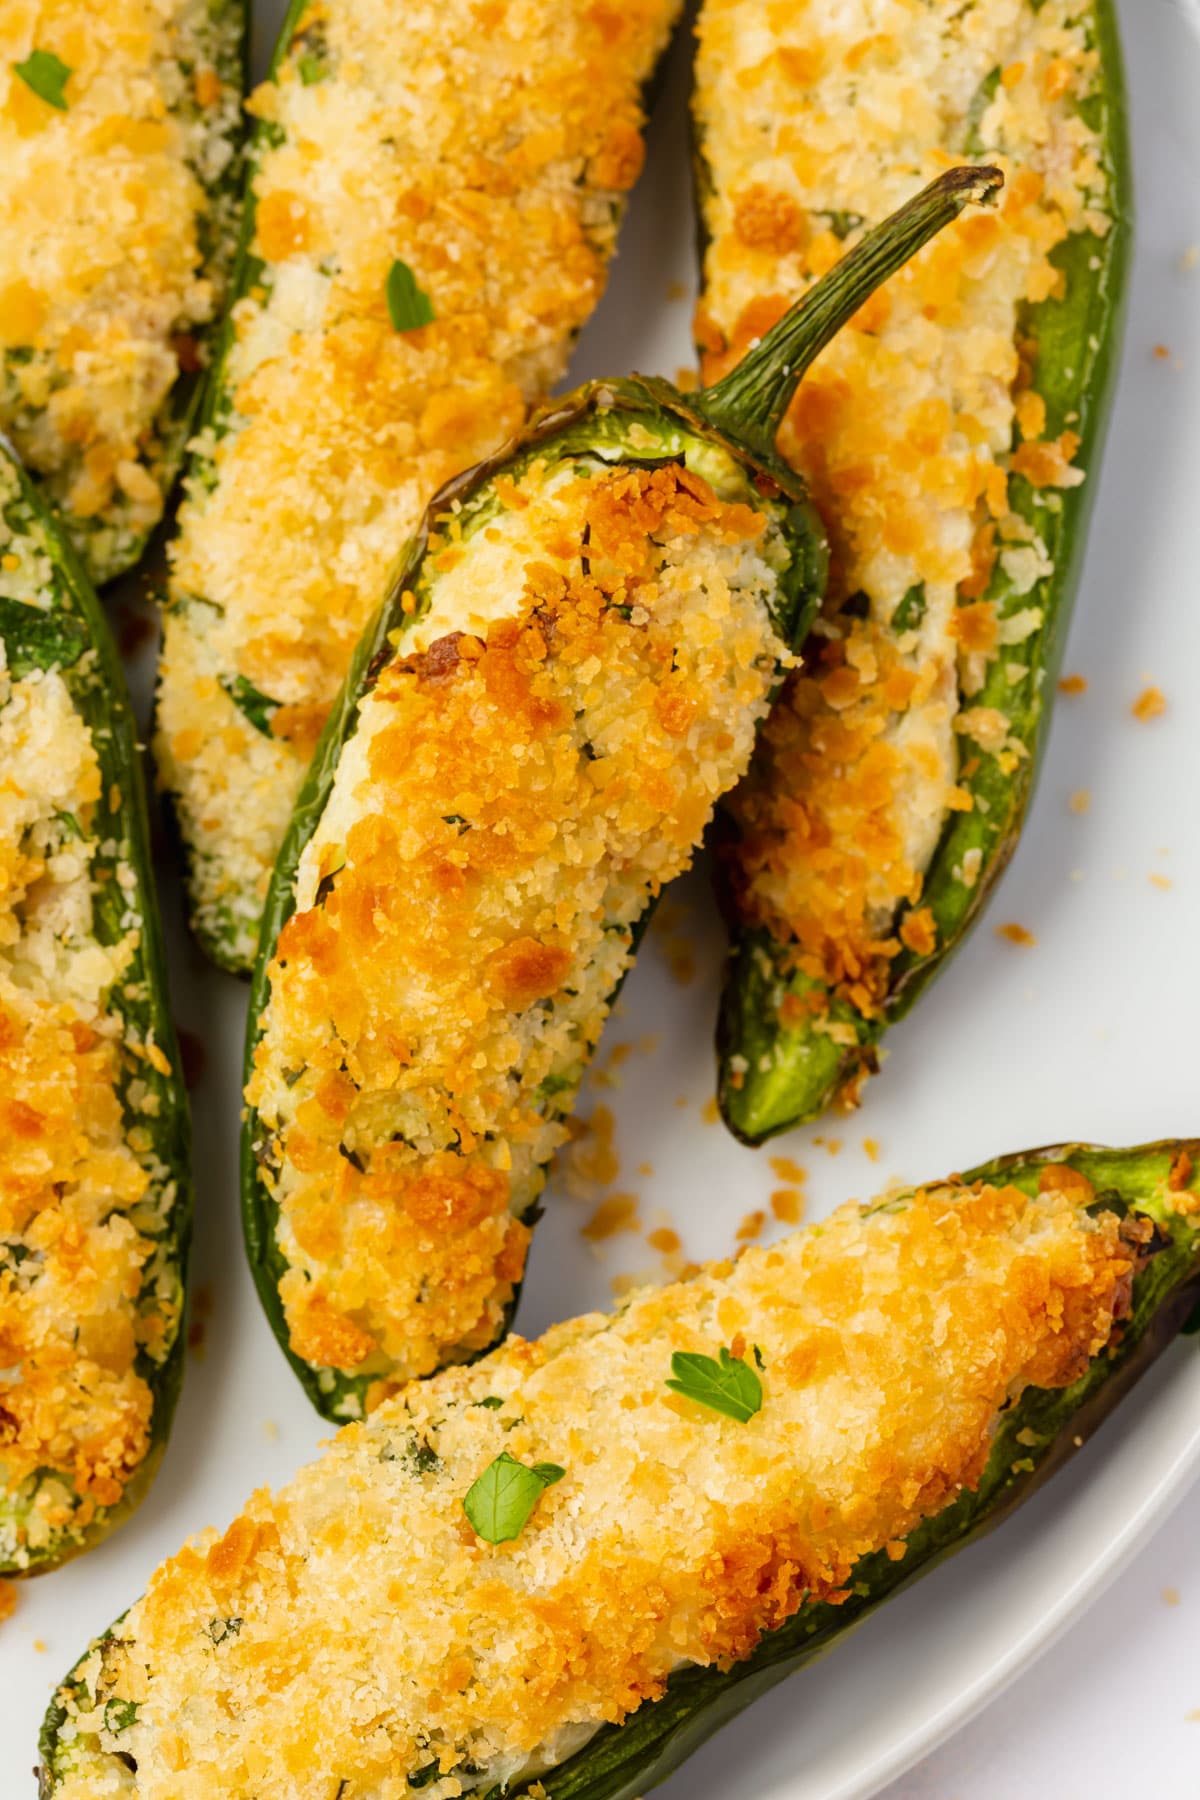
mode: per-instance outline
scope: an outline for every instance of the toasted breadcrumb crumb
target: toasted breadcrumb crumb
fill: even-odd
[[[771,1191],[770,1204],[773,1215],[779,1222],[795,1226],[804,1216],[805,1204],[804,1197],[796,1188],[782,1188]]]
[[[598,1243],[605,1241],[618,1234],[627,1232],[636,1233],[642,1229],[638,1208],[638,1199],[636,1195],[622,1193],[609,1196],[599,1203],[589,1220],[580,1228],[580,1235],[589,1242]]]
[[[1148,685],[1141,692],[1131,706],[1131,711],[1134,717],[1141,722],[1148,722],[1161,716],[1167,709],[1167,700],[1158,686]]]

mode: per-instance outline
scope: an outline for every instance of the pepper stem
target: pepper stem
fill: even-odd
[[[947,171],[872,230],[783,316],[726,376],[691,399],[694,407],[725,434],[760,455],[771,455],[779,427],[799,383],[816,357],[875,290],[903,266],[925,244],[973,202],[990,203],[1004,183],[1003,173],[993,166],[958,166]]]

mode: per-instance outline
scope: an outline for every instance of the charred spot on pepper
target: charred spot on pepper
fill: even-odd
[[[337,878],[345,866],[344,862],[320,878],[315,889],[312,907],[317,908],[321,907],[333,892],[336,884]]]

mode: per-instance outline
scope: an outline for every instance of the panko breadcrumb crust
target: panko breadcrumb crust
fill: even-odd
[[[1054,571],[1044,543],[1009,501],[1013,476],[1047,496],[1083,482],[1070,429],[1049,440],[1025,312],[1063,289],[1052,254],[1072,233],[1104,238],[1111,225],[1098,139],[1080,108],[1098,80],[1091,0],[975,0],[970,6],[855,0],[831,10],[813,0],[761,6],[754,0],[707,0],[700,17],[696,107],[705,160],[706,284],[696,323],[706,379],[718,377],[857,236],[915,186],[953,161],[983,152],[1007,174],[998,209],[961,218],[876,294],[817,361],[780,431],[779,450],[809,481],[834,543],[830,594],[806,659],[773,714],[751,775],[732,803],[739,834],[728,868],[740,917],[794,943],[800,967],[868,1019],[880,1012],[897,956],[927,956],[938,946],[933,915],[922,902],[925,873],[949,817],[976,804],[965,783],[984,757],[1011,774],[1028,754],[1003,708],[976,702],[996,660],[1006,660],[1012,684],[1036,678],[1017,650],[1044,622],[1031,590]],[[979,877],[979,852],[966,856],[957,877],[970,889]]]
[[[1035,1190],[954,1181],[840,1210],[820,1225],[630,1300],[615,1316],[587,1315],[528,1343],[514,1337],[479,1363],[414,1384],[335,1438],[323,1457],[275,1495],[261,1489],[224,1533],[207,1532],[157,1570],[144,1597],[78,1667],[62,1692],[54,1800],[303,1800],[342,1783],[361,1800],[406,1800],[416,1784],[436,1800],[538,1773],[663,1691],[669,1673],[684,1664],[729,1666],[807,1603],[844,1600],[858,1560],[875,1551],[903,1560],[907,1535],[980,1479],[999,1416],[1030,1385],[1052,1389],[1071,1384],[1106,1347],[1129,1306],[1138,1239],[1072,1167],[1046,1163]],[[551,1460],[564,1470],[511,1543],[479,1539],[462,1512],[465,1491],[502,1450],[526,1464]],[[720,1344],[762,1363],[763,1406],[743,1425],[666,1388],[674,1350],[714,1354]]]
[[[61,509],[95,579],[105,580],[133,563],[160,517],[182,453],[183,422],[172,400],[178,383],[194,379],[203,359],[202,339],[219,312],[233,233],[230,192],[240,128],[241,6],[212,0],[8,0],[0,13],[0,423]],[[16,70],[39,52],[68,69],[61,109],[39,95]]]
[[[612,467],[594,458],[535,458],[519,476],[498,473],[478,524],[465,533],[454,511],[441,516],[420,576],[422,613],[358,706],[355,728],[341,752],[328,802],[298,864],[294,909],[276,943],[247,1098],[257,1117],[259,1176],[278,1208],[277,1241],[287,1266],[278,1283],[292,1350],[304,1363],[373,1377],[368,1404],[399,1382],[480,1351],[496,1338],[524,1267],[531,1209],[553,1151],[568,1136],[564,1115],[633,953],[635,928],[662,886],[688,866],[715,804],[745,770],[784,652],[769,612],[788,552],[775,522],[747,501],[747,478],[722,451],[703,451],[725,494],[678,461],[656,469]],[[439,622],[461,606],[476,608],[471,629],[438,636]]]
[[[179,814],[192,865],[193,922],[210,953],[232,967],[249,968],[271,869],[314,744],[357,642],[426,503],[444,481],[498,448],[562,375],[574,337],[599,300],[625,197],[642,167],[642,92],[678,14],[678,0],[575,0],[549,9],[530,0],[444,0],[396,9],[390,0],[333,0],[306,8],[275,76],[258,89],[251,104],[269,134],[255,155],[255,281],[238,300],[213,428],[200,439],[176,540],[161,673],[156,757]],[[397,331],[389,315],[385,286],[395,260],[405,261],[433,309],[431,324]],[[238,706],[247,692],[267,697],[266,710]]]
[[[122,812],[130,799],[117,784],[106,788],[94,733],[76,702],[78,687],[104,681],[94,652],[69,639],[72,669],[11,666],[0,636],[0,1565],[16,1573],[79,1548],[107,1511],[119,1505],[152,1449],[156,1378],[175,1344],[181,1301],[164,1230],[176,1201],[178,1171],[164,1166],[154,1134],[162,1103],[140,1072],[172,1073],[164,1047],[134,1028],[121,1003],[146,972],[138,957],[146,922]],[[0,456],[0,596],[53,623],[64,615],[51,540],[28,504],[8,453]],[[95,928],[94,899],[102,884],[120,892],[118,932],[102,943]],[[21,655],[16,628],[8,649]]]

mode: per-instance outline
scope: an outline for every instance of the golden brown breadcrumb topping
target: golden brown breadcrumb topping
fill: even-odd
[[[1087,1214],[1092,1189],[1071,1169],[1049,1167],[1038,1192],[951,1183],[840,1210],[824,1223],[669,1287],[637,1293],[613,1318],[590,1314],[529,1343],[515,1337],[476,1365],[409,1386],[364,1423],[346,1426],[320,1459],[275,1495],[261,1489],[223,1533],[207,1532],[157,1570],[146,1594],[64,1690],[74,1768],[55,1789],[58,1799],[302,1800],[346,1780],[363,1800],[408,1800],[415,1775],[434,1800],[533,1775],[660,1694],[675,1667],[733,1663],[808,1602],[844,1600],[861,1557],[881,1549],[902,1560],[907,1535],[980,1479],[1001,1411],[1029,1385],[1065,1386],[1103,1349],[1128,1306],[1133,1259],[1114,1213]],[[485,1542],[463,1516],[463,1495],[502,1451],[527,1465],[550,1460],[563,1471],[511,1542]],[[667,1388],[674,1350],[711,1354],[761,1357],[762,1408],[741,1424]]]
[[[426,502],[445,480],[499,447],[561,376],[574,336],[599,299],[625,196],[642,166],[642,90],[678,13],[678,0],[574,0],[548,9],[529,0],[450,0],[406,6],[401,26],[392,0],[342,0],[309,6],[276,78],[258,89],[252,107],[273,132],[254,181],[259,280],[234,308],[235,342],[223,377],[230,409],[202,450],[180,519],[162,669],[158,755],[196,861],[193,893],[202,929],[243,965],[251,961],[268,878],[308,758],[353,649]],[[429,324],[397,330],[388,311],[387,282],[396,261],[406,264],[433,312]],[[235,703],[239,680],[278,704],[257,724]]]
[[[501,480],[506,511],[458,542],[452,517],[433,547],[428,642],[449,580],[478,595],[502,558],[501,616],[389,661],[362,703],[319,828],[303,854],[294,912],[279,936],[249,1098],[264,1133],[262,1171],[280,1208],[278,1236],[289,1266],[279,1284],[294,1351],[313,1364],[403,1378],[476,1351],[494,1338],[524,1265],[529,1226],[522,1222],[565,1127],[561,1120],[632,953],[632,929],[662,884],[688,865],[716,800],[744,770],[782,650],[766,610],[783,550],[776,527],[740,497],[724,499],[688,468],[614,469],[584,460]]]
[[[0,1562],[18,1568],[87,1528],[98,1509],[114,1506],[148,1453],[154,1399],[143,1358],[162,1361],[179,1313],[175,1282],[158,1282],[155,1245],[175,1196],[176,1172],[162,1167],[148,1129],[151,1100],[136,1071],[144,1063],[169,1071],[161,1046],[134,1041],[119,1006],[141,930],[140,897],[122,849],[119,786],[105,792],[97,745],[61,669],[9,665],[22,649],[20,624],[0,640]],[[12,461],[0,457],[0,596],[29,608],[32,620],[61,603],[43,532],[22,497]],[[125,900],[116,941],[98,941],[93,896],[108,881],[117,884]],[[81,659],[71,679],[98,679]]]
[[[1036,349],[1022,335],[1025,309],[1062,291],[1052,253],[1073,233],[1107,233],[1105,182],[1095,133],[1079,112],[1097,77],[1090,1],[959,0],[851,0],[832,9],[812,0],[762,6],[754,0],[705,0],[698,28],[697,113],[711,185],[705,216],[711,234],[698,327],[707,378],[722,375],[859,233],[952,160],[983,152],[1007,174],[999,208],[960,219],[868,301],[807,376],[780,433],[780,450],[809,480],[834,544],[830,597],[803,666],[792,678],[734,808],[742,837],[731,871],[740,912],[797,945],[800,967],[872,1017],[902,948],[924,956],[936,947],[931,916],[920,908],[926,870],[948,816],[974,804],[961,780],[976,746],[959,744],[964,732],[1011,774],[1025,753],[1004,716],[960,718],[996,658],[1039,628],[1041,611],[1017,598],[1052,571],[1044,546],[1009,503],[1012,476],[1051,492],[1082,482],[1073,431],[1046,441],[1046,406],[1036,390]],[[1018,660],[1010,678],[1030,679]]]
[[[195,0],[6,0],[0,20],[0,421],[60,505],[98,580],[126,566],[159,517],[183,447],[168,412],[175,383],[200,367],[199,335],[218,311],[231,222],[220,189],[229,176],[241,104],[235,81],[241,20],[238,6]],[[60,104],[21,76],[40,55],[67,70]]]

